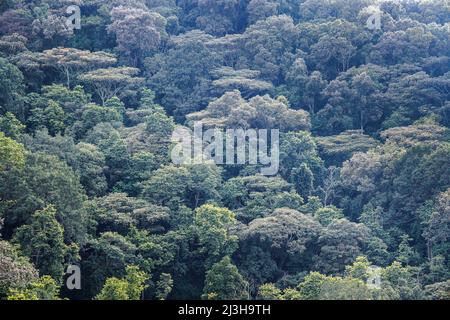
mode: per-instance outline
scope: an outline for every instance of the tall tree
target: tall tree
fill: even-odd
[[[137,8],[118,6],[111,11],[111,23],[108,27],[108,31],[115,34],[119,51],[124,53],[128,58],[133,66],[140,66],[144,58],[150,53],[158,48],[166,35],[165,28],[167,22],[165,18],[159,14],[155,12]]]
[[[14,237],[14,241],[19,244],[23,253],[30,257],[39,270],[40,275],[48,275],[56,279],[61,279],[64,271],[64,264],[65,258],[68,248],[64,243],[63,228],[56,219],[56,210],[53,206],[49,206],[41,210],[35,212],[31,218],[30,224],[24,225],[18,228],[15,232]]]
[[[236,266],[231,261],[230,257],[226,256],[219,262],[213,265],[211,269],[207,272],[206,277],[203,298],[210,300],[239,300],[248,298],[247,289],[248,285],[244,278],[240,274]]]
[[[139,69],[127,67],[118,67],[116,68],[99,69],[85,73],[79,76],[80,80],[92,86],[104,105],[108,99],[110,99],[118,94],[123,90],[141,84],[145,79],[135,76],[139,74]]]
[[[90,70],[101,67],[106,67],[115,64],[117,61],[116,57],[112,54],[104,52],[93,52],[71,48],[60,47],[46,50],[37,56],[39,60],[44,66],[56,68],[63,74],[66,79],[66,85],[70,90],[71,79],[76,77],[76,75],[83,71]]]

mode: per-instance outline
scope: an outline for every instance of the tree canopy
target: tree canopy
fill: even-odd
[[[450,11],[448,0],[64,0],[0,0],[0,300],[93,300],[188,299],[377,300],[449,299],[450,275]],[[81,289],[71,290],[65,282],[78,267],[81,273]],[[68,23],[71,6],[78,6],[81,13],[80,29]],[[276,172],[265,176],[268,158]],[[182,151],[187,161],[175,161],[174,154]],[[223,155],[232,163],[217,161]]]

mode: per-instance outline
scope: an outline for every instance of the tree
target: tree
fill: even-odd
[[[130,197],[123,193],[114,193],[114,192],[100,198],[95,198],[84,204],[89,213],[91,218],[95,223],[94,227],[97,234],[105,232],[116,232],[125,235],[132,231],[133,227],[159,233],[169,228],[171,213],[168,208],[155,205],[149,203],[143,199]]]
[[[358,256],[362,254],[368,240],[369,234],[367,227],[361,224],[357,224],[344,219],[338,219],[329,224],[317,242],[321,249],[316,262],[317,267],[325,273],[339,272],[343,270],[344,266],[349,264],[355,260]]]
[[[271,283],[267,283],[269,284],[264,284],[259,287],[258,294],[258,298],[262,299],[263,300],[281,300],[282,296],[282,291],[273,284]]]
[[[85,136],[88,131],[94,128],[97,124],[104,123],[110,123],[114,125],[119,124],[122,120],[121,114],[117,110],[107,106],[99,106],[90,102],[81,109],[81,116],[79,121],[75,122],[74,126],[70,129],[74,132],[73,133],[76,138],[81,138]]]
[[[413,271],[410,267],[403,267],[400,262],[394,261],[392,264],[382,270],[381,271],[381,279],[382,289],[385,295],[389,296],[393,299],[408,300],[420,299],[422,294],[420,289],[420,285],[417,280],[414,276]]]
[[[354,153],[361,152],[365,152],[377,146],[378,142],[370,136],[362,134],[359,130],[348,130],[337,135],[322,137],[317,137],[315,138],[318,148],[319,154],[324,161],[326,165],[339,165],[350,158]]]
[[[194,39],[176,46],[163,54],[158,54],[153,57],[146,60],[146,77],[148,77],[152,88],[157,94],[157,98],[166,109],[170,115],[174,115],[176,120],[183,120],[185,115],[204,108],[212,98],[209,88],[211,81],[210,72],[220,66],[220,57],[206,47],[205,42]]]
[[[316,185],[314,180],[321,177],[323,166],[323,162],[318,154],[316,145],[310,133],[302,131],[290,132],[281,136],[280,153],[280,172],[282,176],[289,180],[288,181],[296,185],[300,194],[305,196],[309,196],[309,191]],[[302,176],[307,180],[301,180]],[[303,185],[306,181],[308,184]],[[312,177],[315,179],[311,181]]]
[[[331,277],[327,277],[327,278],[322,285],[318,300],[372,300],[372,294],[370,290],[364,282],[359,279],[351,278]]]
[[[128,284],[126,280],[116,279],[118,278],[108,278],[105,283],[100,293],[96,297],[97,300],[129,300],[128,291],[127,293]]]
[[[23,146],[10,138],[5,137],[4,133],[0,131],[0,172],[7,170],[13,167],[19,167],[25,165],[25,150]]]
[[[322,77],[322,74],[318,71],[313,71],[309,77],[305,85],[305,90],[304,99],[308,106],[309,106],[309,110],[310,114],[314,115],[316,111],[321,105],[323,97],[321,95],[322,90],[326,87],[327,83]]]
[[[446,281],[440,282],[429,285],[425,287],[425,291],[428,296],[433,300],[446,300],[450,299],[450,294],[449,296],[450,288],[450,281],[448,280]]]
[[[2,132],[7,136],[13,139],[18,140],[23,133],[26,126],[19,121],[14,115],[13,113],[9,112],[7,112],[4,116],[0,116],[0,132]]]
[[[128,296],[130,300],[139,300],[144,290],[149,286],[145,284],[148,281],[149,277],[143,272],[139,270],[139,267],[131,265],[126,267],[126,276],[125,278],[128,284],[127,293],[128,291]]]
[[[11,171],[20,170],[24,167],[25,163],[26,156],[25,149],[23,146],[12,139],[7,137],[5,137],[4,133],[0,131],[0,177],[4,176],[8,176]],[[0,220],[0,227],[3,227],[4,211],[9,207],[14,204],[14,201],[4,194],[6,193],[0,191],[0,216],[3,216]]]
[[[236,218],[246,224],[254,219],[269,216],[275,209],[284,207],[294,209],[299,209],[303,203],[303,199],[294,190],[293,185],[278,177],[268,177],[260,175],[253,175],[249,176],[239,177],[232,178],[225,182],[221,190],[222,201],[225,205],[236,213]]]
[[[130,155],[127,149],[129,146],[121,136],[119,131],[110,123],[103,122],[96,125],[92,129],[88,131],[84,140],[89,143],[97,146],[102,153],[104,154],[106,163],[105,173],[108,183],[108,188],[113,188],[118,183],[124,179],[124,176],[129,168],[130,164]],[[107,114],[111,114],[108,111]],[[112,114],[118,114],[114,112]]]
[[[4,53],[6,56],[18,54],[20,52],[26,51],[27,50],[26,45],[28,39],[25,37],[17,33],[12,33],[14,34],[6,35],[0,37],[0,52]]]
[[[46,275],[30,283],[23,289],[11,289],[8,295],[7,300],[60,300],[59,295],[59,287],[57,282],[51,277]]]
[[[19,249],[6,241],[0,239],[0,297],[4,298],[11,289],[24,289],[27,285],[38,277],[38,272],[28,258],[22,255]]]
[[[339,1],[331,3],[325,0],[313,1],[315,0],[307,0],[300,5],[301,18],[308,20],[315,19],[327,19],[340,17],[349,21],[354,20],[358,14],[360,10],[370,4],[371,2],[367,0],[357,0],[351,3],[344,1]]]
[[[279,15],[270,17],[264,20],[260,20],[248,27],[243,35],[244,42],[241,54],[248,60],[244,60],[247,68],[252,69],[260,70],[262,79],[272,81],[276,86],[284,79],[287,72],[298,56],[294,54],[297,41],[297,30],[292,18],[286,15]]]
[[[9,111],[18,116],[21,117],[23,116],[23,110],[21,110],[21,99],[20,99],[24,92],[24,83],[23,85],[24,78],[22,72],[14,65],[10,63],[4,58],[0,57],[0,109],[3,113]]]
[[[236,266],[231,261],[230,257],[226,256],[219,262],[213,265],[211,269],[207,272],[206,277],[203,297],[204,299],[225,300],[239,300],[248,298],[247,288],[248,284],[240,274]]]
[[[171,135],[172,132],[175,127],[175,124],[172,118],[167,116],[163,108],[161,107],[155,107],[145,118],[146,130],[150,133],[156,136],[167,139],[167,137]]]
[[[16,166],[5,172],[0,172],[0,193],[2,200],[11,201],[11,205],[4,210],[5,230],[10,236],[15,228],[25,223],[29,223],[33,212],[41,210],[51,204],[56,208],[56,215],[64,229],[64,237],[68,243],[75,241],[84,242],[86,234],[86,222],[85,215],[82,209],[82,204],[85,199],[85,194],[78,177],[68,165],[56,157],[37,152],[27,154],[24,168]],[[10,188],[9,185],[15,185],[15,188]]]
[[[327,277],[319,272],[310,272],[298,286],[298,289],[301,295],[302,299],[307,300],[317,300],[319,297],[322,290],[322,284],[326,281]]]
[[[138,265],[140,259],[136,255],[136,246],[128,239],[115,232],[103,232],[98,236],[93,238],[84,245],[80,252],[81,258],[81,268],[85,277],[83,281],[84,285],[83,289],[88,297],[93,297],[99,293],[105,284],[107,278],[112,278],[125,277],[125,270],[127,265]],[[122,290],[128,290],[128,283],[126,279],[120,279],[117,285],[117,280],[109,280],[113,283],[105,288],[113,287],[105,292],[114,291],[115,286],[119,287],[119,294],[122,295]],[[129,297],[128,292],[126,292],[126,297]]]
[[[54,101],[63,109],[67,116],[66,123],[69,125],[73,124],[78,115],[79,110],[90,101],[90,95],[85,92],[83,87],[79,85],[76,86],[72,89],[66,87],[66,86],[55,84],[48,86],[43,86],[42,90],[44,98]]]
[[[159,300],[163,300],[167,299],[168,296],[172,290],[173,286],[173,280],[171,275],[166,273],[162,273],[156,285],[157,287],[157,291],[156,298]]]
[[[137,66],[141,65],[142,59],[151,52],[157,50],[165,35],[165,27],[167,22],[165,18],[156,12],[130,7],[119,6],[112,9],[111,14],[111,23],[108,27],[108,32],[115,33],[119,51],[124,53],[130,59],[132,66]]]
[[[432,257],[440,252],[445,253],[447,245],[446,244],[449,236],[450,230],[450,189],[447,189],[446,191],[439,194],[437,200],[437,202],[431,215],[426,223],[426,228],[423,233],[423,235],[427,241],[427,245],[428,257],[431,261]]]
[[[57,135],[53,137],[48,134],[46,130],[40,130],[34,133],[34,137],[28,136],[22,138],[28,150],[35,152],[44,152],[47,154],[56,156],[61,160],[68,164],[80,178],[80,182],[86,191],[88,196],[96,195],[100,196],[106,191],[107,185],[104,171],[106,166],[104,154],[100,151],[98,147],[94,145],[81,142],[76,145],[73,139],[68,135],[63,136]]]
[[[55,135],[59,133],[63,133],[66,127],[65,125],[66,117],[64,111],[59,104],[52,100],[49,100],[48,104],[45,108],[41,109],[38,108],[31,110],[31,115],[28,120],[28,126],[35,130],[46,128],[51,135]]]
[[[106,67],[115,64],[117,61],[116,57],[112,54],[104,52],[93,52],[71,48],[60,47],[47,50],[38,55],[38,59],[44,66],[56,68],[65,76],[67,88],[70,89],[71,79],[76,77],[76,75],[85,70],[90,70],[101,67]]]
[[[299,296],[301,299],[310,300],[371,300],[373,296],[371,291],[366,284],[365,281],[357,277],[352,277],[355,275],[359,275],[359,273],[354,271],[356,267],[354,265],[348,269],[351,275],[343,277],[337,276],[327,276],[317,272],[312,272],[308,274],[298,286]]]
[[[220,208],[209,204],[205,204],[194,211],[194,221],[195,229],[198,235],[198,239],[200,247],[199,250],[202,255],[206,257],[204,264],[207,268],[224,255],[231,255],[236,250],[237,244],[237,239],[235,235],[230,234],[230,230],[236,222],[234,213],[225,208]]]
[[[315,219],[317,219],[323,226],[327,226],[334,221],[335,221],[345,217],[344,216],[341,210],[333,206],[327,206],[329,207],[324,207],[317,210],[314,214]]]
[[[203,163],[177,167],[172,165],[163,167],[155,171],[151,178],[144,182],[143,193],[146,198],[157,204],[174,206],[183,203],[192,208],[197,208],[208,201],[217,200],[219,197],[219,189],[221,181],[220,169],[215,164]]]
[[[104,155],[96,146],[85,143],[80,143],[75,146],[76,157],[75,172],[79,174],[81,183],[85,189],[88,196],[102,196],[107,190],[107,181],[104,173],[105,163],[105,159]]]
[[[156,204],[163,205],[167,205],[174,201],[183,201],[186,196],[187,187],[190,183],[189,178],[189,173],[187,169],[183,167],[165,166],[155,171],[151,178],[146,182],[144,184],[143,195]]]
[[[135,76],[139,73],[139,69],[128,67],[115,67],[117,68],[98,69],[84,73],[78,77],[82,81],[92,86],[101,100],[102,104],[105,105],[106,101],[115,96],[127,88],[133,87],[142,83],[144,79]]]
[[[131,155],[129,167],[125,173],[124,178],[119,184],[118,189],[127,193],[131,196],[136,196],[142,193],[144,188],[143,183],[144,182],[151,178],[153,172],[159,167],[158,159],[154,154],[146,151],[142,151]]]
[[[53,206],[49,206],[41,210],[35,212],[31,219],[31,223],[20,227],[15,231],[14,238],[14,242],[19,244],[23,253],[28,256],[37,267],[41,275],[48,275],[56,279],[61,279],[64,271],[64,266],[65,256],[68,250],[64,242],[63,228],[56,219],[56,210]]]
[[[275,209],[272,214],[264,218],[259,218],[252,221],[240,233],[240,240],[239,251],[236,255],[236,260],[241,271],[252,284],[258,286],[264,282],[277,280],[284,273],[290,273],[307,268],[311,265],[313,256],[312,252],[316,246],[316,243],[322,232],[322,226],[310,216],[302,213],[298,211],[286,208]]]
[[[143,292],[147,286],[145,283],[148,279],[148,276],[143,272],[139,270],[137,266],[130,265],[126,267],[126,274],[125,278],[119,279],[114,277],[106,279],[105,284],[101,291],[96,297],[97,300],[140,300]]]
[[[304,162],[297,168],[293,168],[291,172],[291,176],[290,180],[295,186],[297,191],[304,199],[310,196],[313,190],[314,186],[314,175],[310,168]]]
[[[374,115],[374,114],[379,113],[376,107],[377,106],[373,106],[373,100],[377,101],[376,100],[376,96],[379,92],[377,85],[372,79],[365,71],[353,77],[352,82],[352,88],[356,91],[358,98],[359,104],[359,120],[360,128],[361,132],[364,132],[365,125],[373,118],[376,116],[377,120],[382,116]]]
[[[316,64],[318,69],[322,72],[329,75],[330,78],[341,72],[345,72],[350,66],[352,57],[356,54],[356,49],[349,40],[343,37],[336,37],[329,35],[323,35],[316,44],[311,47],[311,58]]]
[[[435,37],[427,30],[422,26],[413,26],[415,27],[406,28],[402,30],[387,32],[383,33],[371,54],[371,59],[374,61],[386,64],[393,64],[409,62],[414,62],[421,58],[428,57],[429,55],[429,48],[432,42]]]
[[[275,1],[265,0],[251,0],[248,5],[247,9],[249,14],[249,23],[252,24],[259,20],[263,20],[268,17],[276,15],[278,8],[279,4]]]
[[[355,259],[355,260],[353,264],[345,267],[345,272],[346,276],[351,278],[358,279],[362,280],[362,281],[366,282],[369,276],[369,271],[370,263],[368,259],[364,256],[360,256]]]
[[[245,69],[235,70],[229,67],[223,67],[213,71],[213,75],[216,79],[211,84],[222,94],[229,91],[235,90],[239,90],[242,94],[246,98],[259,94],[264,94],[272,91],[273,85],[269,82],[256,79],[260,75],[260,71]]]
[[[301,130],[309,130],[310,126],[308,114],[302,110],[294,110],[290,109],[285,99],[273,99],[268,95],[260,96],[256,96],[247,101],[242,98],[240,91],[236,90],[227,93],[210,103],[205,110],[187,115],[187,118],[189,122],[200,121],[206,126],[211,127],[255,128],[268,129],[279,129],[280,131]]]

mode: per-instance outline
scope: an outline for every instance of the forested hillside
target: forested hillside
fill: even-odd
[[[357,299],[450,299],[450,0],[19,0],[0,1],[0,300],[95,299],[105,300],[170,299],[282,299],[286,300]],[[209,128],[279,129],[279,169],[276,175],[261,175],[260,165],[200,163],[176,164],[170,159],[174,144],[172,133],[178,128],[191,129],[199,120]],[[82,283],[70,288],[70,269],[79,267]],[[77,27],[77,7],[82,19]]]

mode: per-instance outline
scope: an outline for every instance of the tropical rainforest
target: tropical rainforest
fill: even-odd
[[[450,0],[1,0],[0,5],[0,300],[163,300],[167,299],[322,300],[450,300]],[[171,162],[172,132],[178,127],[191,128],[196,120],[214,128],[280,129],[279,170],[275,176],[260,175],[259,165],[198,163],[180,165]],[[82,280],[75,289],[68,284],[76,267]],[[80,16],[79,26],[69,21],[78,7]]]

